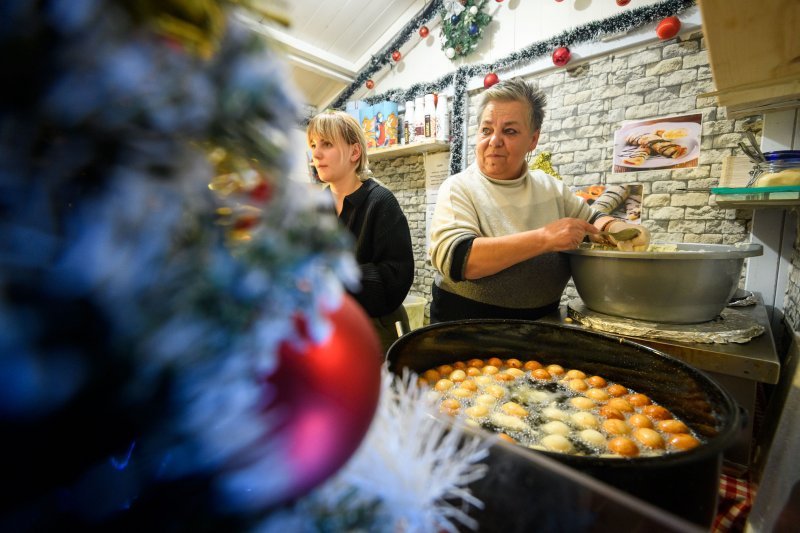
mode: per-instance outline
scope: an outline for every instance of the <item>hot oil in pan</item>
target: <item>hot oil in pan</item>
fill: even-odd
[[[523,363],[516,359],[473,360],[440,366],[425,372],[420,380],[433,387],[431,394],[436,397],[443,412],[465,415],[471,422],[526,447],[560,453],[606,457],[659,456],[697,447],[702,442],[684,423],[678,420],[666,409],[657,405],[644,395],[636,393],[619,384],[610,383],[600,376],[588,376],[579,370],[566,370],[558,365],[543,366],[534,361]]]

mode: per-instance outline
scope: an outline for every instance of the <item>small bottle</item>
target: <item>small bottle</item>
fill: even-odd
[[[424,97],[424,135],[427,141],[435,139],[436,125],[435,127],[436,115],[435,102],[433,94],[426,94]]]
[[[424,142],[425,138],[424,123],[425,125],[424,98],[422,97],[416,97],[414,104],[414,142]]]
[[[447,98],[445,95],[440,94],[436,108],[436,133],[435,137],[437,141],[442,141],[449,142],[450,138],[449,118],[449,114]]]
[[[398,113],[397,130],[397,145],[406,145],[405,132],[405,115],[402,113]]]
[[[414,101],[410,100],[405,103],[405,135],[404,135],[406,144],[414,143],[414,122],[415,118]]]

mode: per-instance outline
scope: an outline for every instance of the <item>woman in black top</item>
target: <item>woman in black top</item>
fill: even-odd
[[[364,133],[357,121],[345,112],[327,111],[312,118],[307,128],[307,142],[312,154],[313,164],[321,181],[328,184],[338,218],[350,231],[355,239],[355,257],[361,271],[361,289],[351,293],[372,319],[385,351],[398,337],[396,322],[400,321],[404,332],[409,330],[408,319],[402,304],[412,284],[414,273],[414,259],[408,222],[392,192],[370,177]]]

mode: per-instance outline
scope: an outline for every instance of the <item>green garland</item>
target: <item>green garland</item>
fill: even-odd
[[[491,15],[487,14],[484,9],[488,0],[449,0],[444,2],[439,11],[442,22],[442,49],[448,58],[453,59],[471,54],[477,47],[483,35],[484,29],[492,19]]]

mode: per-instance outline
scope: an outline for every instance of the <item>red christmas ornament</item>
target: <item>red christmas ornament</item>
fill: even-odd
[[[628,5],[630,2],[630,0],[616,0],[616,4],[621,7],[624,6]]]
[[[376,409],[380,392],[382,355],[377,335],[366,314],[355,300],[345,294],[341,307],[329,314],[332,330],[328,339],[319,344],[297,344],[286,341],[279,348],[279,367],[266,379],[271,400],[264,413],[273,425],[270,433],[276,437],[265,445],[275,449],[280,445],[287,476],[281,478],[280,492],[286,502],[306,493],[336,472],[358,448],[370,425]],[[295,323],[302,338],[306,323],[301,319]]]
[[[248,192],[250,198],[255,201],[261,203],[268,201],[272,197],[273,189],[272,187],[266,180],[262,179]]]
[[[402,56],[400,52],[398,50],[394,50],[391,55],[392,59],[396,62],[399,62]]]
[[[372,79],[368,79],[365,83],[366,88],[370,90],[373,89],[375,84],[373,80]]]
[[[571,58],[571,53],[567,47],[559,47],[553,52],[552,56],[552,60],[555,65],[561,67],[565,66],[569,62]]]
[[[492,72],[485,76],[483,84],[484,84],[484,88],[488,89],[489,88],[500,81],[499,78],[496,73]]]
[[[426,26],[421,26],[419,30],[419,33],[420,37],[425,38],[429,35],[429,28]]]
[[[673,15],[662,20],[656,27],[656,34],[660,40],[667,40],[677,35],[681,27],[681,23],[679,19]]]

